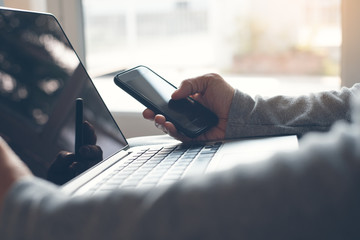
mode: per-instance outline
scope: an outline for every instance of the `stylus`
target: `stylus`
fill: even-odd
[[[76,105],[75,124],[75,156],[77,160],[79,157],[79,150],[83,144],[83,99],[81,98],[77,98],[76,101]]]

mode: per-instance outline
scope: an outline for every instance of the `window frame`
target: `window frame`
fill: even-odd
[[[47,11],[55,15],[58,20],[69,38],[71,43],[75,49],[82,63],[86,66],[85,45],[84,25],[83,12],[82,0],[47,0]]]

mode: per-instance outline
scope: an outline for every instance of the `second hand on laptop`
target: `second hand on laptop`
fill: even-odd
[[[83,99],[81,98],[77,98],[76,100],[76,104],[75,123],[75,157],[78,162],[80,157],[79,154],[79,150],[83,144]]]

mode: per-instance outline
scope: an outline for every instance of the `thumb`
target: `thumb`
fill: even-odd
[[[188,97],[189,96],[196,93],[196,89],[194,87],[194,83],[193,85],[192,80],[188,79],[189,80],[184,80],[181,84],[179,88],[175,91],[174,92],[171,97],[172,97],[173,100],[176,100]]]
[[[197,94],[199,93],[202,94],[205,92],[208,86],[209,79],[206,74],[202,76],[188,79],[183,81],[180,86],[172,95],[172,100],[176,100]]]

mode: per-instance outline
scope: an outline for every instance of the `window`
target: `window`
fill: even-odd
[[[104,0],[100,2],[95,0],[82,0],[85,32],[86,66],[91,76],[96,77],[141,64],[149,66],[161,75],[175,84],[186,78],[210,72],[220,73],[234,86],[252,95],[297,94],[312,91],[335,89],[340,86],[340,69],[341,23],[340,10],[341,0],[300,0],[294,1],[278,0]],[[73,1],[37,0],[4,0],[5,6],[52,12],[57,16],[78,52],[82,53],[82,38],[72,38],[80,30],[71,28],[78,19],[66,14],[81,15],[71,11],[53,12],[56,4],[68,5]],[[109,102],[110,109],[114,111],[140,111],[143,107],[130,104],[126,107]],[[111,78],[105,79],[95,78],[101,91],[115,91]],[[123,101],[129,101],[133,103],[132,99],[128,98]]]
[[[7,7],[23,9],[38,11],[46,11],[46,0],[2,0],[1,2],[0,0],[0,5],[2,4]]]
[[[296,94],[305,92],[337,88],[340,84],[339,76],[341,36],[340,15],[340,0],[300,0],[296,1],[278,0],[136,0],[129,1],[103,0],[101,5],[95,0],[83,0],[87,63],[88,70],[93,76],[97,76],[142,64],[147,65],[171,81],[176,82],[186,78],[209,72],[217,72],[227,77],[227,80],[247,91],[254,94],[258,93],[267,95],[281,93]]]

